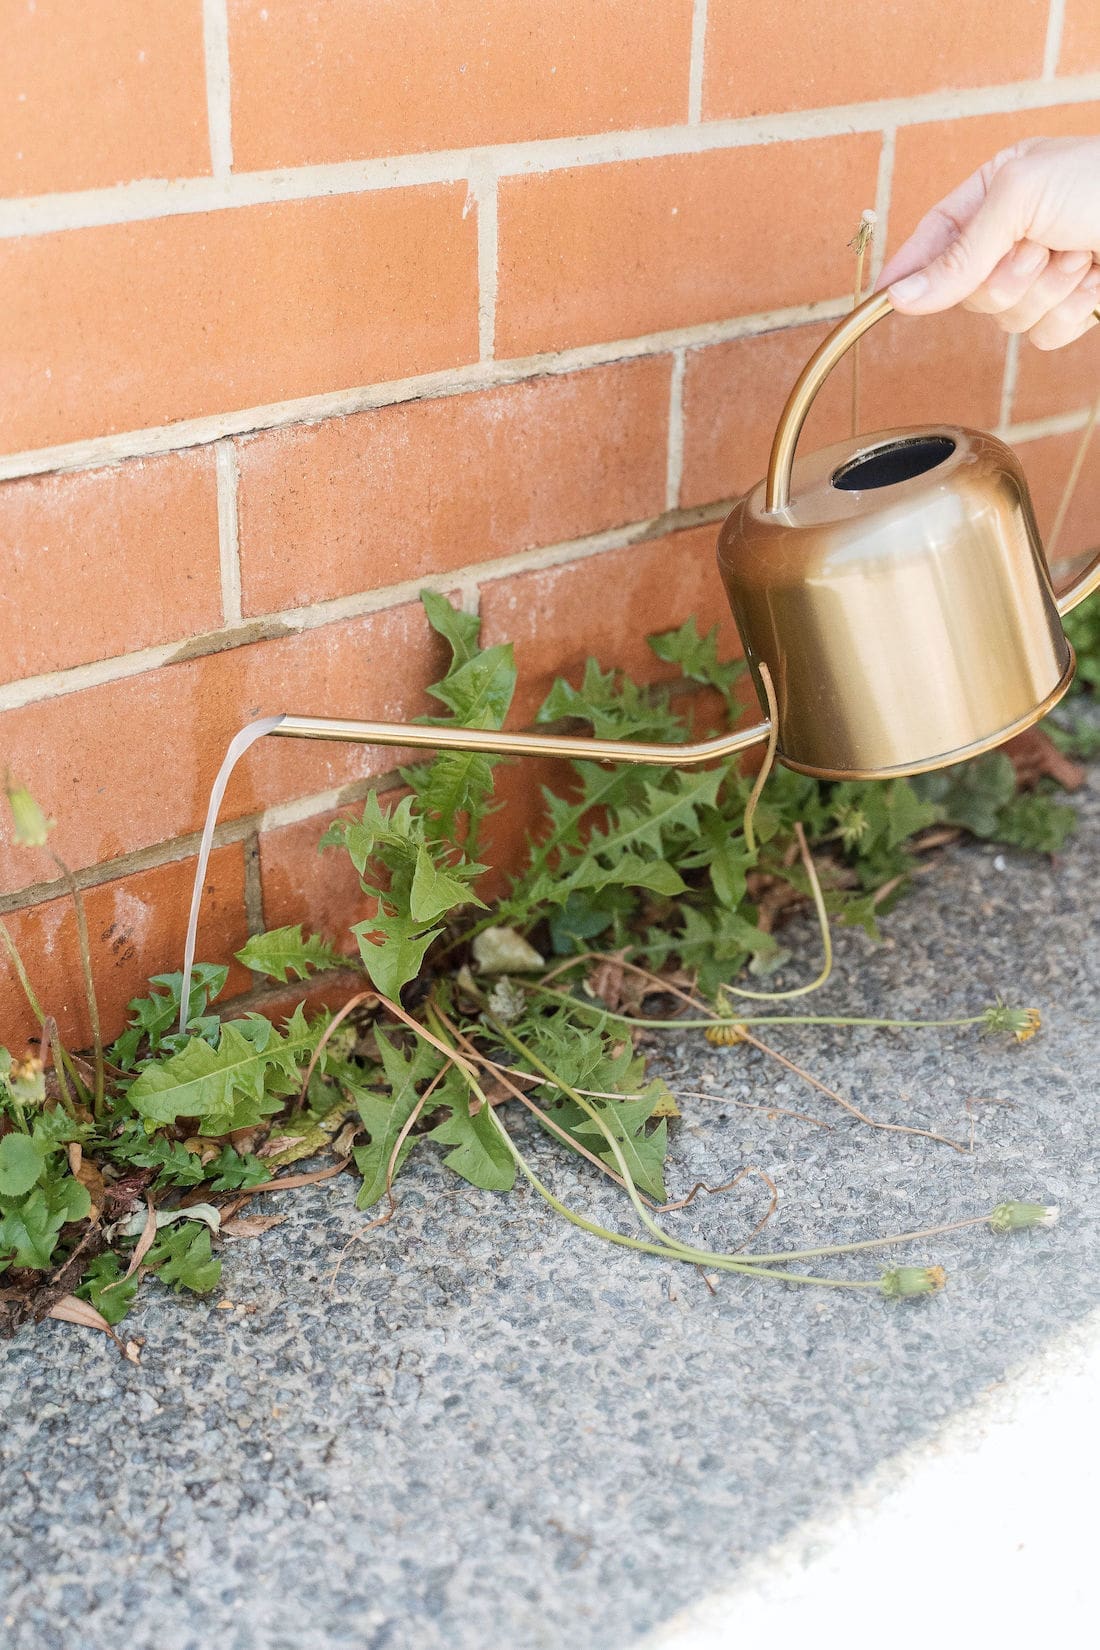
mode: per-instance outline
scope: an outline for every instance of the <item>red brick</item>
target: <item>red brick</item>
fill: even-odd
[[[741,650],[716,567],[715,550],[718,527],[712,524],[543,570],[520,573],[482,587],[483,640],[490,643],[514,639],[520,676],[512,721],[528,723],[559,674],[579,683],[587,657],[595,656],[603,668],[617,667],[646,682],[675,676],[675,668],[659,663],[646,644],[646,636],[676,627],[694,613],[702,632],[719,622],[724,655],[734,658]]]
[[[1066,0],[1060,55],[1057,68],[1060,74],[1088,74],[1100,71],[1100,11],[1093,0]]]
[[[827,331],[827,326],[816,324],[740,339],[687,353],[683,392],[684,458],[680,503],[691,505],[738,497],[748,491],[765,473],[775,427],[787,397],[802,368]],[[843,366],[831,375],[816,402],[801,437],[807,451],[842,438],[850,429],[850,378]]]
[[[0,606],[0,653],[6,680],[59,670],[217,628],[222,618],[215,467],[212,449],[135,460],[113,468],[39,477],[0,485],[0,549],[8,572],[10,599]]]
[[[557,377],[550,376],[476,394],[400,404],[318,425],[271,433],[240,442],[240,540],[245,613],[258,614],[417,578],[657,515],[664,507],[670,359],[660,356]]]
[[[437,0],[328,0],[324,6],[300,0],[230,0],[230,48],[233,73],[232,116],[235,164],[242,168],[280,167],[673,123],[687,116],[692,0],[665,0],[660,6],[640,6],[629,0],[500,0],[450,0],[442,15]]]
[[[1049,0],[1000,0],[997,5],[884,6],[880,0],[848,0],[841,14],[832,0],[771,0],[765,5],[746,6],[742,0],[708,0],[703,117],[712,119],[905,97],[942,89],[1038,78],[1042,69]]]
[[[1028,137],[1093,136],[1097,128],[1096,104],[1092,102],[900,127],[897,134],[889,223],[890,250],[902,245],[931,207],[1000,150]]]
[[[540,834],[546,818],[546,806],[542,792],[544,787],[562,795],[568,795],[573,787],[573,772],[568,763],[559,759],[518,758],[501,763],[495,770],[493,800],[495,810],[484,822],[478,849],[478,859],[489,867],[476,886],[479,896],[491,902],[505,896],[512,874],[518,872],[527,860],[527,836]]]
[[[864,339],[861,372],[861,424],[865,430],[930,422],[946,422],[981,428],[995,426],[999,417],[1007,337],[989,318],[958,310],[942,315],[921,318],[890,316]]]
[[[268,830],[260,834],[260,857],[265,925],[271,928],[300,922],[308,931],[318,933],[343,950],[355,954],[358,945],[350,932],[351,925],[374,913],[375,901],[363,893],[358,875],[347,853],[334,847],[319,851],[319,841],[332,820],[361,818],[362,802],[331,810],[301,822]],[[398,793],[392,791],[379,798],[386,807]]]
[[[145,992],[149,976],[181,969],[196,860],[185,859],[103,883],[84,893],[95,982],[104,1036],[111,1039],[124,1028],[128,1000]],[[74,907],[67,895],[10,914],[2,918],[16,942],[45,1013],[56,1017],[63,1042],[75,1050],[91,1043],[91,1030],[83,991]],[[227,996],[248,988],[252,976],[231,957],[246,941],[243,844],[217,848],[210,858],[198,935],[198,960],[231,964]],[[38,1028],[7,959],[0,971],[0,1019],[3,1041],[16,1051],[38,1035]]]
[[[1067,434],[1043,437],[1019,444],[1016,449],[1026,474],[1042,538],[1047,542],[1080,439],[1080,431]],[[1054,564],[1075,558],[1100,546],[1100,437],[1095,437],[1075,490],[1072,503],[1057,545],[1051,555]],[[1060,574],[1056,582],[1065,582]]]
[[[202,824],[210,787],[231,736],[249,720],[277,712],[403,720],[430,709],[422,687],[442,673],[445,649],[430,634],[418,603],[162,667],[155,671],[32,704],[0,714],[0,748],[4,760],[58,822],[51,844],[75,867],[87,867],[195,830]],[[249,814],[290,798],[335,788],[364,776],[391,770],[402,758],[400,751],[301,740],[266,739],[241,761],[222,808],[223,820]],[[0,841],[0,890],[27,886],[38,875],[27,852]]]
[[[503,357],[628,337],[806,302],[843,292],[852,279],[852,256],[845,245],[862,210],[874,200],[880,139],[875,133],[582,167],[505,179],[500,183],[497,353]]]
[[[741,495],[763,477],[778,416],[799,372],[825,334],[825,326],[813,325],[739,340],[688,353],[684,387],[684,464],[681,502],[688,506]],[[861,344],[860,432],[930,422],[949,422],[986,428],[998,421],[1006,338],[987,318],[956,311],[949,315],[913,320],[894,316],[878,326]],[[837,367],[820,393],[801,438],[800,450],[810,451],[847,437],[851,429],[851,367],[846,361]]]
[[[462,217],[467,187],[457,184],[390,190],[165,218],[6,241],[0,249],[0,283],[8,296],[0,314],[0,371],[10,388],[0,442],[11,449],[49,445],[450,367],[477,356],[476,211]]]
[[[1100,394],[1100,326],[1070,345],[1055,351],[1039,350],[1025,341],[1021,343],[1011,416],[1014,422],[1023,422],[1068,412],[1092,404]]]
[[[96,0],[94,5],[73,5],[62,0],[0,0],[0,37],[3,41],[5,90],[0,102],[0,195],[25,195],[104,187],[140,178],[202,175],[210,171],[201,5],[195,0]]]

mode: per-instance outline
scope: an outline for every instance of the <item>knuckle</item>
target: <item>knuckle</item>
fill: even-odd
[[[960,235],[942,253],[939,261],[942,272],[950,277],[960,277],[966,273],[970,260],[970,249],[965,235]]]

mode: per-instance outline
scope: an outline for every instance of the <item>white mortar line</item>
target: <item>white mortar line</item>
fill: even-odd
[[[482,363],[492,361],[494,354],[498,272],[498,202],[496,178],[491,175],[470,181],[470,189],[477,215],[478,317],[479,356]]]
[[[1050,0],[1042,75],[1044,81],[1052,81],[1056,77],[1062,42],[1065,16],[1065,0]]]
[[[668,424],[665,509],[670,512],[675,511],[679,505],[683,468],[684,446],[683,389],[686,357],[685,349],[679,348],[673,351],[670,383]]]
[[[877,177],[875,207],[877,219],[872,247],[870,282],[872,289],[877,282],[884,263],[890,228],[889,218],[896,147],[896,128],[884,130]]]
[[[1001,398],[997,428],[998,434],[1010,428],[1019,361],[1020,334],[1009,334],[1007,341],[1002,382]]]
[[[202,637],[169,643],[51,673],[0,684],[0,712],[126,679],[167,665],[380,612],[415,601],[421,588],[460,593],[468,611],[467,596],[487,583],[520,572],[541,570],[588,558],[683,529],[722,519],[733,501],[726,499],[704,506],[669,511],[657,517],[583,537],[436,574],[430,574],[391,586],[269,614]],[[1088,405],[1077,410],[998,429],[1001,438],[1012,444],[1080,430],[1090,414]]]
[[[400,776],[395,770],[358,779],[346,785],[274,805],[265,810],[219,823],[214,836],[215,848],[256,838],[263,832],[305,822],[350,803],[361,801],[371,790],[386,791],[400,784]],[[196,830],[75,871],[74,880],[81,889],[88,889],[196,856],[202,834]],[[28,909],[66,894],[67,886],[63,879],[59,878],[0,893],[0,915]]]
[[[783,112],[751,117],[456,150],[182,180],[148,179],[104,189],[13,199],[0,204],[0,238],[31,235],[333,195],[462,181],[472,174],[496,177],[546,173],[561,169],[878,131],[891,127],[1100,100],[1100,72],[1050,80],[1034,80],[788,113]]]
[[[182,663],[242,646],[360,618],[416,601],[424,588],[451,594],[517,573],[548,568],[594,556],[716,519],[728,510],[730,500],[669,513],[575,539],[523,551],[449,571],[427,574],[401,583],[269,614],[201,637],[177,641],[35,677],[0,684],[0,713],[125,679],[174,663]]]
[[[46,473],[99,467],[135,457],[144,457],[210,443],[224,437],[245,436],[291,425],[306,424],[415,400],[434,399],[506,386],[540,376],[557,376],[684,347],[695,348],[823,319],[839,318],[850,306],[850,295],[625,339],[505,361],[478,362],[444,371],[321,394],[114,435],[0,456],[0,481]]]
[[[1071,433],[1084,427],[1090,415],[1091,407],[1087,405],[1074,411],[1009,425],[997,432],[1000,438],[1011,444],[1021,444],[1048,436]]]
[[[701,123],[704,76],[705,44],[706,39],[708,0],[694,0],[690,51],[688,121],[690,125],[697,126]]]
[[[240,624],[242,617],[238,521],[238,472],[235,444],[227,439],[215,443],[219,548],[223,619],[227,626]]]
[[[230,77],[227,0],[203,0],[203,24],[207,110],[212,167],[214,179],[228,179],[232,169]]]

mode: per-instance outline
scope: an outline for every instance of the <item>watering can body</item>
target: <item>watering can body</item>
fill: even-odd
[[[828,779],[891,777],[949,765],[997,745],[1044,715],[1070,686],[1075,663],[1060,617],[1100,581],[1100,559],[1061,596],[1053,588],[1023,471],[1012,449],[991,435],[951,425],[898,429],[857,437],[794,461],[797,436],[819,386],[846,348],[891,308],[884,293],[868,300],[826,339],[795,385],[776,433],[768,476],[734,507],[720,532],[719,568],[762,703],[761,665],[769,672],[777,709],[777,755],[788,766]]]

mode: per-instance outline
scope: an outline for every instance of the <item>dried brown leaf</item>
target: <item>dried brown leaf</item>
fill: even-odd
[[[1061,752],[1043,730],[1033,726],[1005,743],[1003,749],[1013,764],[1020,789],[1032,789],[1043,777],[1049,777],[1065,790],[1076,791],[1085,783],[1085,768]]]
[[[51,1306],[46,1316],[79,1326],[95,1329],[107,1335],[121,1351],[125,1350],[120,1340],[103,1315],[89,1303],[73,1295],[64,1295]]]
[[[93,1223],[98,1221],[107,1199],[107,1189],[102,1173],[92,1160],[84,1158],[73,1171],[75,1178],[87,1189],[91,1202],[89,1217]]]
[[[223,1221],[220,1228],[221,1235],[239,1238],[256,1238],[271,1228],[285,1221],[287,1217],[283,1215],[263,1215],[235,1217]]]
[[[103,1293],[115,1288],[130,1278],[141,1264],[145,1256],[155,1240],[157,1232],[156,1216],[152,1198],[146,1195],[147,1210],[147,1218],[126,1271],[122,1277],[105,1286]]]
[[[588,973],[584,984],[588,995],[599,999],[613,1012],[637,1012],[648,991],[655,989],[636,973],[625,967],[625,950],[603,956]]]
[[[261,1159],[278,1155],[295,1147],[307,1137],[304,1133],[273,1136],[257,1149],[256,1155]]]

